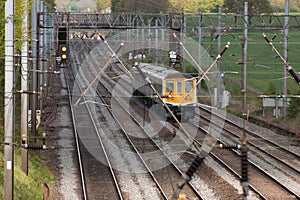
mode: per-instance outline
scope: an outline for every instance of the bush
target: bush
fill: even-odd
[[[287,117],[290,118],[295,118],[298,114],[300,110],[300,98],[292,98],[289,103],[289,107],[287,109]]]

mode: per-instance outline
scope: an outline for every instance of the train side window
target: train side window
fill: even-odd
[[[192,91],[193,87],[193,82],[191,81],[186,81],[185,84],[185,92],[188,93]]]
[[[177,93],[182,93],[182,81],[178,81],[176,82],[177,86],[177,91],[176,89]]]
[[[167,80],[166,83],[166,92],[173,92],[174,90],[174,81],[170,80]]]

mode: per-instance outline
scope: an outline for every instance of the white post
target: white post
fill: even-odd
[[[5,19],[9,21],[5,25],[5,135],[4,158],[4,200],[12,200],[14,195],[13,196],[14,184],[14,135],[15,131],[14,126],[15,111],[14,104],[15,98],[14,91],[15,93],[14,80],[14,19],[13,21],[14,13],[14,0],[10,0],[5,2]]]
[[[24,91],[28,90],[28,9],[27,5],[29,0],[25,0],[23,4],[24,8],[25,15],[24,16],[22,28],[24,30],[23,35],[23,42],[21,55],[22,55],[22,67],[21,74],[22,72],[21,85],[21,90],[25,90]],[[21,97],[21,134],[22,144],[27,144],[28,140],[28,94],[24,93],[23,93]],[[28,153],[27,149],[23,148],[22,147],[21,154],[21,168],[23,172],[27,175],[28,175]]]

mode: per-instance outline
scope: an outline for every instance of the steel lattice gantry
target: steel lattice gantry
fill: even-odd
[[[59,13],[55,13],[56,17],[57,26],[67,26],[71,29],[119,29],[142,28],[178,28],[182,27],[188,30],[192,30],[198,27],[205,28],[218,25],[218,14],[183,14],[154,14],[120,13],[107,14],[85,13],[65,13],[61,12]],[[249,16],[249,22],[248,27],[252,29],[284,29],[284,15],[265,15],[257,15]],[[233,29],[244,29],[245,16],[241,14],[221,14],[223,27]],[[289,15],[288,26],[290,28],[300,28],[300,15]]]

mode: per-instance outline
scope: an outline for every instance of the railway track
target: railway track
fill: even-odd
[[[284,185],[284,181],[282,181],[282,177],[281,176],[281,180],[270,173],[267,172],[257,164],[254,164],[256,163],[250,161],[250,174],[256,174],[255,178],[256,177],[259,177],[266,176],[266,180],[265,183],[271,185],[273,186],[268,187],[268,188],[262,184],[263,186],[252,185],[250,185],[251,189],[261,197],[261,198],[266,199],[272,198],[272,195],[268,195],[273,188],[273,191],[276,187],[278,191],[279,190],[283,189],[282,196],[293,199],[293,197],[299,198],[299,196],[297,192],[297,188],[295,191],[292,186],[288,187]],[[212,153],[213,157],[229,169],[239,178],[241,178],[239,171],[240,166],[231,167],[223,161],[224,159],[222,160],[220,156],[216,156],[218,155],[216,153]],[[291,168],[294,172],[294,177],[292,175],[289,177],[289,181],[293,181],[293,179],[299,176],[297,169],[293,168],[284,162],[281,162],[285,165]],[[257,178],[256,181],[257,182],[261,184],[261,178]],[[264,187],[264,191],[261,192],[261,189],[260,189],[256,189],[260,187],[260,188]],[[237,136],[235,137],[239,139],[241,135]],[[289,170],[284,172],[289,174]],[[270,183],[268,182],[274,182],[273,185]],[[259,148],[256,144],[255,148]],[[220,154],[223,154],[223,151],[221,151]],[[277,193],[273,195],[278,195],[278,193]],[[226,128],[224,129],[228,131]],[[299,159],[295,159],[296,161]]]
[[[90,108],[86,105],[81,106],[79,110],[74,111],[74,107],[73,104],[74,100],[70,99],[70,104],[72,113],[73,125],[74,123],[75,141],[76,145],[79,164],[79,168],[82,186],[83,199],[96,199],[100,197],[104,199],[123,199],[118,183],[116,179],[116,174],[114,170],[111,165],[107,152],[104,146],[103,142],[99,136],[100,135],[99,131],[95,126],[93,119],[90,112]],[[88,150],[83,143],[88,143],[92,146],[98,147],[100,148],[94,148],[93,154],[104,155],[106,159],[105,165],[98,160],[94,158]],[[74,79],[74,75],[69,70],[69,73],[65,74],[66,78],[68,81],[68,90],[69,92],[76,89],[80,91],[81,89],[77,82],[73,82],[73,88],[70,88],[70,82]],[[78,135],[78,133],[84,131],[89,135],[85,141],[81,141],[84,139]],[[89,140],[88,137],[93,138],[97,137],[99,140]],[[70,98],[77,98],[75,96],[70,95]],[[96,177],[98,173],[101,173],[101,176]],[[93,184],[97,181],[97,185]]]
[[[112,70],[104,74],[101,78],[102,79],[111,84],[111,85],[107,87],[112,87],[118,79],[119,76],[120,78],[120,74],[125,73],[121,71],[123,70],[117,70],[117,68],[122,69],[122,67],[116,66]],[[199,174],[201,177],[201,172],[200,174],[198,173],[192,182],[198,186],[200,181],[200,185],[199,190],[200,191],[205,195],[206,199],[210,199],[215,198],[217,198],[208,191],[210,190],[206,185],[198,176]],[[215,184],[219,185],[223,185],[227,188],[232,188],[227,184],[221,182],[223,181],[216,181],[221,178],[216,178],[218,179],[213,181],[209,180],[209,182],[213,182]],[[169,130],[168,134],[160,135],[163,138],[167,140],[166,136],[164,135],[168,135],[172,136],[173,135],[169,133],[172,132],[172,128],[168,128]],[[183,162],[181,163],[186,162],[187,159],[189,163],[193,158],[189,155],[188,156],[184,155],[184,157],[186,157],[185,161],[181,161]],[[183,164],[180,168],[184,170],[182,171],[186,171],[189,166],[189,164]],[[123,85],[130,84],[130,81],[126,81],[121,84]],[[217,194],[224,197],[224,189],[222,189],[221,194]],[[111,74],[114,73],[116,74],[109,78],[107,74]],[[213,171],[211,170],[206,167],[206,171]],[[93,73],[94,74],[98,73],[96,69]],[[91,62],[95,63],[94,59],[91,59]],[[103,93],[102,92],[101,96],[110,96],[108,95],[103,95]],[[231,198],[238,198],[236,197],[241,195],[240,194],[236,196]],[[231,194],[228,196],[234,196],[231,191]],[[210,174],[214,174],[216,172],[210,172]],[[142,119],[140,123],[144,123]],[[183,143],[182,139],[180,143]],[[217,175],[212,175],[215,176],[219,176]],[[111,88],[108,90],[112,90]],[[230,189],[233,190],[233,189],[234,188]]]
[[[288,187],[283,186],[282,181],[264,173],[265,169],[258,169],[256,164],[251,164],[249,169],[251,177],[250,184],[255,193],[259,194],[261,199],[273,199],[274,195],[279,196],[284,199],[292,199],[299,198],[297,191],[292,190]],[[118,64],[113,67],[114,68],[109,69],[110,71],[102,75],[102,77],[98,81],[102,81],[102,85],[106,87],[101,89],[106,91],[106,93],[103,91],[97,96],[107,97],[111,98],[112,95],[107,92],[114,90],[113,87],[116,82],[123,73],[124,76],[124,71],[122,71],[122,67]],[[131,143],[131,146],[134,146],[135,152],[145,152],[157,150],[156,148],[160,148],[158,144],[154,144],[158,142],[153,141],[153,135],[146,135],[140,136],[145,139],[132,138],[131,134],[125,133],[129,131],[123,130],[123,135],[127,135],[127,140],[127,142]],[[214,149],[212,153],[217,161],[231,170],[237,177],[240,177],[240,165],[236,163],[232,162],[232,160],[239,160],[237,151],[236,153],[228,151],[227,150],[226,155],[223,150],[218,149]],[[95,76],[99,70],[95,66],[102,66],[106,63],[98,63],[100,55],[92,55],[89,59],[87,66],[93,66],[93,68],[89,69],[89,73],[84,73],[87,75],[91,75]],[[144,115],[143,119],[138,120],[140,129],[135,128],[140,134],[144,132],[141,128],[144,127],[147,122],[145,116],[150,114],[145,113],[147,111],[142,111],[144,114],[140,113],[140,119],[142,115]],[[165,184],[163,183],[161,187],[169,187],[169,189],[162,189],[162,191],[170,191],[174,190],[174,184]],[[86,100],[86,102],[98,102],[99,104],[100,99],[93,99],[89,100]],[[236,143],[240,136],[236,135],[235,138],[237,139],[231,139],[231,143]],[[101,105],[108,105],[107,101],[102,100]],[[123,84],[126,89],[126,84],[130,84],[127,80]],[[227,138],[233,138],[232,134],[230,137],[226,138],[226,143],[230,140]],[[159,172],[154,172],[157,173],[155,176],[160,178]],[[257,185],[264,183],[264,189],[262,189],[263,186],[257,186]],[[277,192],[276,194],[269,192],[273,190]],[[136,116],[130,116],[130,118],[139,118]],[[82,44],[78,44],[81,45],[80,52],[83,49]],[[252,138],[251,140],[255,141],[259,139]],[[159,134],[160,137],[167,134]],[[165,142],[160,139],[159,141],[160,143]],[[262,150],[267,151],[268,149],[261,148]],[[158,180],[158,182],[164,181],[162,177],[162,180]],[[80,59],[85,59],[86,55]],[[286,169],[291,166],[286,165]],[[171,128],[166,128],[169,129],[169,136]],[[158,157],[166,156],[167,155],[162,155]],[[172,179],[171,175],[167,176]],[[204,132],[208,130],[202,129]],[[121,121],[119,124],[122,127]],[[292,173],[297,173],[297,170]],[[147,163],[148,159],[144,162]],[[129,111],[129,115],[130,113],[133,111]],[[255,173],[255,176],[251,175]],[[167,197],[170,194],[166,194]],[[91,45],[89,48],[92,49]],[[186,157],[186,154],[183,155]],[[261,180],[265,179],[265,181]],[[233,131],[236,132],[237,130]]]
[[[149,175],[150,175],[152,180],[154,181],[156,186],[158,189],[159,193],[161,196],[159,198],[155,197],[153,191],[151,192],[152,198],[157,199],[169,199],[171,194],[169,192],[168,197],[164,192],[164,190],[170,191],[172,190],[167,190],[168,187],[173,184],[167,183],[163,184],[164,189],[163,191],[162,186],[158,182],[152,172],[152,169],[149,168],[143,158],[140,154],[138,148],[141,148],[134,145],[138,145],[138,141],[133,142],[130,138],[126,130],[124,128],[116,137],[116,130],[114,131],[113,138],[117,137],[118,139],[113,141],[114,144],[120,143],[120,145],[131,146],[129,147],[133,149],[140,159],[141,160],[137,163],[141,162],[139,165],[140,166],[142,162],[144,165],[143,169],[136,169],[137,173],[139,170],[143,171],[147,170],[147,177]],[[84,101],[82,102],[90,102],[92,101],[97,102],[102,101],[102,104],[106,104],[102,99],[96,98],[89,99],[90,95],[87,95],[87,99],[83,99]],[[146,175],[144,174],[133,175],[131,174],[132,177],[128,177],[129,181],[131,180],[129,179],[139,179],[134,177],[139,177],[144,176],[141,180],[145,181],[145,177]],[[147,185],[143,186],[140,183],[140,189],[145,191],[141,193],[146,193],[147,191],[151,191]],[[128,160],[127,166],[128,165],[128,166],[132,165],[136,165],[137,160],[132,159],[134,160]],[[126,135],[127,140],[127,144],[124,140],[124,135]],[[197,196],[193,199],[201,199],[199,195]],[[98,114],[98,118],[102,118],[105,116],[99,116],[99,112]],[[86,73],[82,73],[88,76],[90,74]],[[120,190],[122,191],[124,186],[122,186]],[[131,199],[132,198],[128,198],[128,193],[127,195],[127,199]],[[174,172],[169,172],[174,175]],[[94,66],[91,64],[90,62],[90,66]],[[108,107],[104,108],[108,110]],[[135,128],[133,129],[137,130],[139,129]],[[107,129],[105,134],[107,135]],[[124,154],[122,157],[126,157]],[[97,95],[98,97],[101,95]],[[126,166],[122,166],[122,167],[126,167]],[[140,198],[136,198],[134,199],[138,199]],[[104,117],[107,117],[107,113],[106,116]],[[100,128],[99,125],[98,128]],[[162,179],[159,180],[162,181]],[[86,81],[81,81],[84,82]],[[110,140],[112,139],[111,137]],[[131,164],[129,163],[132,162]]]
[[[261,192],[265,198],[272,198],[268,193],[272,187],[265,187],[266,184],[262,184],[262,179],[256,174],[263,174],[269,178],[273,182],[275,183],[288,193],[287,198],[293,199],[297,198],[299,199],[299,181],[300,181],[299,176],[298,165],[299,158],[295,152],[291,152],[285,148],[274,143],[269,141],[265,137],[258,139],[260,135],[256,134],[253,138],[253,132],[246,131],[247,133],[248,145],[250,149],[249,158],[251,167],[250,172],[252,180],[250,178],[250,183],[253,188],[257,188],[256,190]],[[227,144],[237,144],[243,133],[240,126],[236,127],[235,123],[226,119],[226,124],[223,129],[224,130],[222,136],[219,140],[223,141]],[[201,115],[197,116],[200,117],[208,123],[215,123],[210,121],[209,113],[203,113],[210,111],[207,109],[201,109]],[[276,153],[273,152],[277,151],[281,151],[282,147],[285,156],[294,158],[293,162],[287,163],[289,160],[281,158],[278,156],[284,154],[282,152]],[[228,164],[233,162],[227,159]],[[270,148],[270,144],[273,144],[273,148]],[[206,129],[200,128],[204,131],[208,131]],[[218,125],[217,121],[214,125]],[[234,168],[238,169],[238,165]],[[230,127],[227,125],[230,124]],[[271,181],[266,182],[267,183]]]
[[[155,156],[161,159],[165,156],[166,156],[157,144],[151,139],[151,135],[147,134],[147,133],[143,127],[143,125],[136,120],[133,120],[137,123],[128,124],[127,123],[125,127],[121,122],[117,120],[120,127],[122,127],[124,133],[138,154],[142,157],[139,152],[145,152],[145,146],[149,152],[149,148],[157,152]],[[159,177],[160,181],[158,182],[163,182],[161,187],[165,189],[161,190],[166,192],[165,198],[170,198],[174,191],[170,189],[170,186],[176,185],[178,180],[182,174],[182,173],[176,166],[172,160],[165,158],[165,160],[160,160],[160,162],[167,163],[171,163],[168,167],[168,174],[172,174],[172,178],[176,182],[165,182],[164,178],[160,178],[161,176],[161,172],[152,172],[157,175],[154,177]],[[192,199],[201,199],[201,196],[191,184],[190,189],[185,189],[185,193]],[[104,79],[109,80],[114,80],[116,76],[111,77],[106,77],[100,81],[105,88],[106,92],[112,91],[111,85],[107,84],[107,82],[103,82]],[[122,120],[129,118],[134,119],[135,116],[131,115],[130,111],[126,110],[122,112],[118,109],[118,114],[122,113]],[[139,134],[138,138],[132,137],[126,133],[129,132],[132,134],[132,130]],[[149,167],[147,166],[148,170],[153,171],[157,169],[153,169],[153,164]],[[147,161],[149,166],[149,162],[153,162],[153,158]],[[102,89],[101,95],[105,94]],[[125,109],[121,105],[120,108]],[[110,93],[106,95],[111,95]],[[146,161],[144,162],[146,166]],[[110,74],[113,75],[113,72]],[[129,129],[128,131],[125,129]],[[156,159],[158,158],[154,158],[154,160]],[[116,117],[113,118],[116,119]],[[105,102],[108,103],[110,102]]]
[[[197,187],[199,188],[197,189],[203,193],[206,193],[204,192],[202,191],[206,189],[202,189],[206,187],[204,183],[202,183],[201,187]],[[112,81],[112,83],[116,76],[115,76],[111,78],[107,77],[101,77],[107,81]],[[163,134],[159,136],[165,137],[167,135],[173,135],[171,134],[170,134],[170,130],[167,134]],[[182,167],[183,171],[186,171],[189,165],[184,165],[186,166]],[[122,82],[121,86],[122,84],[123,86],[129,83],[127,82],[129,81],[124,81],[126,82]],[[206,199],[207,198],[209,198],[209,194],[207,194],[210,192],[208,192],[204,195],[207,195]],[[192,184],[198,185],[200,184],[194,181],[194,183]],[[196,177],[196,180],[200,182],[201,182],[199,178]],[[144,120],[140,120],[141,125],[143,122],[144,124]],[[181,139],[180,141],[181,145],[183,142]],[[115,69],[119,67],[114,67],[116,68],[112,68]],[[119,74],[119,71],[116,73]],[[114,84],[113,82],[112,85]],[[103,97],[103,92],[102,95]],[[104,96],[106,96],[105,94]],[[173,152],[172,154],[174,154]],[[190,157],[189,159],[191,159]],[[143,114],[143,111],[142,112]],[[145,116],[145,113],[144,114]],[[171,131],[172,133],[172,130]]]
[[[144,162],[148,169],[156,178],[161,184],[162,191],[166,191],[165,196],[166,199],[170,199],[174,191],[174,187],[176,187],[177,182],[183,173],[176,165],[168,156],[158,143],[162,141],[156,141],[152,139],[152,135],[149,131],[145,130],[145,124],[141,123],[137,120],[135,115],[132,115],[132,113],[121,105],[119,105],[123,112],[117,111],[122,116],[114,117],[114,118],[122,129],[127,138],[140,156],[143,157]],[[197,189],[191,185],[183,191],[190,199],[202,199]],[[170,179],[170,176],[172,181],[165,180],[166,177],[163,175],[161,170],[156,170],[156,164],[160,164],[163,163],[168,163],[167,169],[162,170],[167,172]],[[125,124],[116,119],[123,119],[128,122],[133,120],[136,123]],[[151,154],[155,150],[155,157],[148,157],[147,155]],[[104,83],[106,92],[110,90],[109,86]],[[132,133],[133,129],[135,133],[133,137]]]

